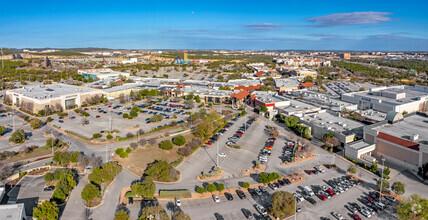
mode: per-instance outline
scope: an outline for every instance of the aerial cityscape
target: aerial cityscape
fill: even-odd
[[[116,2],[108,1],[41,2],[4,2],[0,11],[0,45],[1,51],[0,86],[0,220],[191,220],[290,219],[310,220],[347,219],[428,220],[428,32],[427,1],[362,1],[354,2],[324,1],[278,1],[156,2],[136,1]]]

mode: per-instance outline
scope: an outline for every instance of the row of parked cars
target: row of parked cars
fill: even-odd
[[[229,137],[227,143],[226,141],[226,145],[233,145],[237,143],[237,142],[248,129],[252,124],[254,121],[253,119],[249,119],[241,126],[238,129],[232,137]],[[229,127],[234,124],[231,122],[229,122],[230,126]],[[229,128],[225,126],[226,130],[227,129]],[[237,116],[236,119],[240,117],[238,116]]]
[[[284,163],[287,162],[291,162],[295,152],[294,151],[295,142],[293,141],[288,141],[284,147],[283,148],[283,153],[281,158]]]
[[[274,144],[277,138],[271,137],[267,139],[264,146],[261,150],[259,154],[258,159],[262,164],[266,163],[268,160],[268,158],[271,154],[272,149]]]

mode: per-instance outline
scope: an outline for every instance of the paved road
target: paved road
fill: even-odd
[[[103,199],[103,203],[99,206],[95,208],[91,209],[91,217],[95,220],[99,220],[112,219],[116,210],[118,206],[120,193],[123,188],[131,185],[132,182],[137,179],[134,175],[128,172],[127,170],[123,169],[122,172],[117,175],[115,179],[110,186],[106,191]]]
[[[72,191],[70,195],[65,208],[62,214],[61,219],[64,220],[85,219],[86,217],[86,209],[83,201],[81,198],[81,193],[84,187],[88,182],[88,174],[85,174],[84,176],[80,178],[79,182],[75,188]]]

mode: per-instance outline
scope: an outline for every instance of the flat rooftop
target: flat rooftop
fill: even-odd
[[[266,91],[255,91],[251,94],[256,96],[256,100],[258,100],[264,103],[274,103],[279,102],[288,101],[290,100],[284,97],[279,95],[278,96],[276,92]]]
[[[23,215],[24,204],[20,203],[18,204],[14,204],[0,205],[0,219],[5,220],[20,220],[23,218],[22,213]]]
[[[66,95],[70,95],[74,94],[83,93],[94,92],[98,90],[86,87],[84,87],[65,84],[59,83],[57,84],[42,85],[32,86],[26,86],[22,88],[18,89],[10,90],[11,92],[20,94],[26,97],[43,100],[44,99],[53,98],[57,98]]]
[[[90,74],[97,75],[119,75],[124,74],[128,75],[130,73],[125,72],[115,71],[111,69],[107,68],[103,68],[105,69],[86,69],[80,70],[77,72]]]
[[[369,91],[350,93],[347,95],[354,96],[362,97],[364,98],[377,99],[382,101],[382,103],[387,103],[396,105],[400,105],[413,102],[418,100],[423,97],[428,97],[428,93],[426,93],[412,89],[412,87],[400,86],[394,86],[396,87],[391,87],[383,89],[371,89],[374,91]],[[401,97],[396,99],[396,98],[384,96],[385,95],[380,95],[380,93],[387,93],[391,95],[396,94],[405,94],[405,97],[401,98]]]
[[[397,122],[393,124],[385,124],[371,129],[378,131],[397,137],[409,140],[410,136],[414,134],[418,134],[419,138],[416,142],[422,144],[428,145],[428,117],[418,114],[416,114],[405,117],[403,121]]]
[[[300,98],[301,97],[303,101],[308,102],[316,106],[317,106],[330,109],[336,107],[345,107],[350,106],[355,104],[343,101],[338,98],[337,97],[326,94],[320,92],[309,90],[299,90],[295,91],[290,91],[292,92],[288,93],[296,98]]]
[[[208,95],[215,96],[230,96],[231,94],[240,92],[240,90],[230,91],[232,90],[218,90],[205,88],[199,87],[185,87],[184,90],[184,92],[189,93],[193,92],[196,95],[201,95],[210,96]]]
[[[300,118],[310,123],[323,128],[341,133],[346,134],[352,130],[360,127],[365,126],[365,124],[350,119],[337,116],[326,111],[322,111],[322,112],[315,114],[306,115]]]
[[[305,103],[297,100],[291,99],[290,100],[290,106],[278,107],[281,111],[288,113],[290,115],[295,113],[299,113],[303,111],[308,112],[321,110],[321,108],[316,106]]]
[[[364,140],[360,140],[356,142],[353,142],[347,145],[347,147],[352,148],[356,150],[364,149],[365,148],[374,145],[363,141]]]
[[[261,80],[253,80],[241,79],[238,79],[234,80],[230,80],[229,79],[228,84],[238,86],[247,86],[263,84]]]
[[[275,87],[298,87],[300,84],[300,78],[291,77],[289,78],[275,79],[274,81]]]

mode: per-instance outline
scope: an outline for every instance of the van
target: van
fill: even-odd
[[[314,195],[314,193],[310,187],[309,186],[305,186],[304,189],[304,191],[307,195],[312,196]]]

